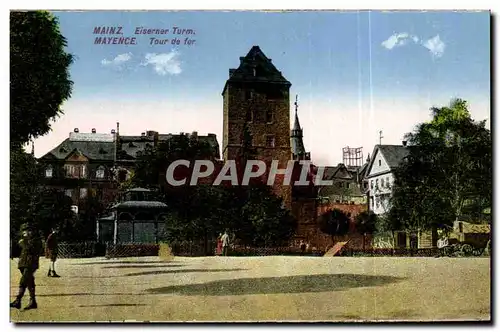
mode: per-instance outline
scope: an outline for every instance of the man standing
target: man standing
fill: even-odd
[[[446,255],[448,250],[449,242],[448,238],[445,232],[443,232],[440,239],[437,241],[437,245],[439,252],[437,257],[445,256]]]
[[[58,248],[57,229],[52,229],[52,231],[49,235],[46,241],[46,256],[51,262],[47,276],[50,277],[61,277],[56,273],[55,268],[55,263],[57,259],[58,252]]]
[[[21,273],[21,277],[19,285],[19,292],[15,300],[10,305],[10,307],[20,309],[21,305],[21,301],[24,295],[26,289],[27,287],[30,295],[30,301],[28,305],[24,310],[36,309],[37,305],[35,297],[35,279],[34,275],[39,266],[39,257],[42,251],[42,244],[40,239],[36,234],[32,226],[25,224],[21,226],[22,237],[19,243],[21,247],[21,252],[18,263],[18,267]]]
[[[229,243],[229,239],[228,230],[225,230],[225,231],[221,238],[222,244],[222,252],[223,256],[227,256],[228,249]]]

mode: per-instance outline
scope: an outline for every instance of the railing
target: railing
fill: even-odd
[[[100,243],[92,241],[74,243],[58,243],[58,258],[86,258],[104,256],[108,258],[123,257],[159,256],[161,244],[141,243],[126,243],[114,244],[110,242],[106,243]],[[438,255],[456,257],[490,256],[490,251],[465,244],[441,250],[434,248],[421,248],[417,249],[403,248],[374,248],[360,249],[344,248],[338,256],[351,257],[379,257],[383,256],[404,257],[433,257]],[[247,247],[238,245],[228,248],[228,256],[268,256],[272,255],[293,256],[322,256],[326,252],[319,250],[307,250],[303,252],[298,247]],[[202,242],[186,241],[167,243],[169,254],[176,256],[212,256],[216,254],[216,245],[215,241]],[[11,241],[11,258],[18,257],[20,253],[20,247]]]

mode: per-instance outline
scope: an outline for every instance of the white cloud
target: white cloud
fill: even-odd
[[[445,45],[438,35],[432,38],[425,41],[421,40],[418,36],[412,35],[407,34],[409,33],[395,33],[386,40],[381,43],[382,46],[391,51],[395,47],[404,46],[410,41],[418,45],[420,45],[428,49],[434,57],[441,57],[444,53],[445,49]]]
[[[151,65],[154,69],[157,74],[162,76],[170,74],[171,75],[177,75],[182,72],[181,65],[179,58],[179,53],[174,50],[168,53],[162,53],[158,54],[154,53],[149,53],[145,55],[145,61],[140,65],[146,66]]]
[[[436,57],[440,57],[444,54],[445,46],[444,42],[440,39],[439,35],[436,35],[436,36],[428,40],[424,43],[421,44],[430,51],[432,55]]]
[[[103,59],[100,63],[104,66],[109,66],[114,67],[119,69],[127,62],[132,58],[132,53],[128,52],[128,53],[119,54],[112,60]]]
[[[401,46],[405,45],[407,42],[409,37],[410,37],[408,33],[395,33],[386,40],[381,43],[381,45],[390,50],[394,48],[394,47]]]

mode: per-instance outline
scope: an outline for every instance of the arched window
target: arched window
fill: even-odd
[[[52,178],[53,176],[53,168],[50,164],[45,170],[45,177],[48,178]]]
[[[105,175],[105,170],[104,166],[99,166],[96,171],[96,178],[99,179],[103,179]]]

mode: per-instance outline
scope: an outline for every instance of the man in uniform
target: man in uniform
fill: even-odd
[[[36,309],[37,305],[35,297],[35,280],[34,275],[39,266],[39,257],[42,251],[42,244],[40,239],[37,235],[32,226],[28,224],[24,224],[21,228],[22,237],[19,243],[21,247],[21,252],[18,263],[18,267],[21,273],[21,277],[19,285],[19,292],[15,300],[10,305],[10,307],[20,309],[21,305],[21,301],[24,295],[26,289],[27,287],[30,295],[30,301],[28,305],[24,310]]]
[[[50,277],[61,277],[56,273],[55,268],[55,263],[57,259],[58,252],[58,248],[57,229],[52,229],[52,231],[49,235],[46,241],[46,256],[51,262],[47,276]]]

